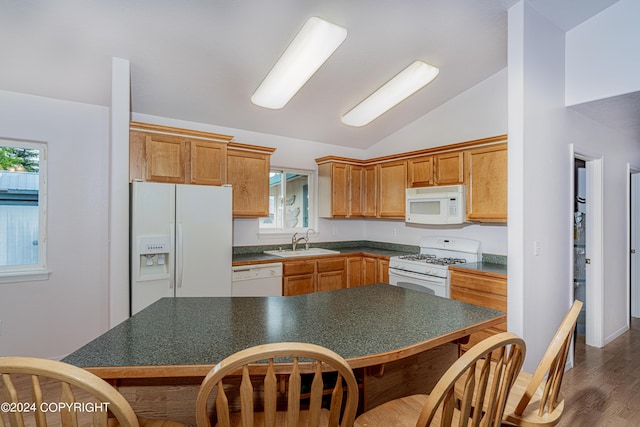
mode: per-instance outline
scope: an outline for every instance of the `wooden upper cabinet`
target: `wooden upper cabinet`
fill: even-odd
[[[464,183],[464,151],[459,151],[455,152],[434,155],[434,185],[455,185]]]
[[[407,178],[409,187],[423,187],[437,185],[449,185],[462,184],[464,181],[464,151],[456,151],[452,152],[418,157],[408,159],[408,173]]]
[[[171,183],[183,183],[187,182],[187,164],[191,154],[186,151],[187,141],[182,138],[167,135],[157,134],[147,134],[144,138],[144,149],[146,156],[146,173],[145,180],[149,181]]]
[[[503,143],[466,150],[467,200],[467,219],[471,221],[494,222],[507,222],[507,144]]]
[[[389,162],[378,164],[378,216],[392,218],[405,218],[405,205],[407,181],[407,160]]]
[[[227,144],[200,140],[189,140],[191,157],[190,155],[191,177],[187,183],[205,185],[222,185],[226,179],[226,168]]]
[[[267,217],[269,213],[269,188],[270,156],[274,149],[265,147],[257,147],[234,143],[229,143],[227,150],[227,183],[232,185],[233,205],[233,217]]]
[[[378,182],[377,178],[378,174],[378,170],[377,165],[368,165],[363,168],[363,183],[362,196],[363,216],[368,217],[377,217],[377,190]]]
[[[215,185],[222,185],[226,179],[226,144],[234,137],[230,136],[150,124],[131,122],[130,127],[130,181],[137,179],[147,181],[171,183]]]
[[[407,164],[408,168],[408,187],[421,187],[430,186],[434,184],[433,156],[422,156],[417,158],[409,159]]]
[[[362,217],[363,166],[361,166],[338,162],[329,162],[318,165],[318,212],[320,217]]]
[[[364,175],[364,169],[362,166],[354,165],[348,165],[348,179],[349,183],[348,187],[349,191],[348,197],[347,214],[348,217],[359,217],[363,216],[363,193],[364,187],[363,183]]]

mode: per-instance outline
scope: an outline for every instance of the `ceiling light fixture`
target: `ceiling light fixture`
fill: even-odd
[[[390,80],[343,116],[341,120],[344,124],[357,127],[365,126],[396,105],[432,81],[439,73],[439,68],[420,61],[415,61],[410,65]]]
[[[347,30],[339,26],[316,17],[311,17],[306,22],[250,99],[252,103],[266,108],[279,109],[285,106],[289,101],[341,44],[346,38]]]

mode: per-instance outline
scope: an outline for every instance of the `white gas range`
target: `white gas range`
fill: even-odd
[[[480,242],[475,240],[468,239],[433,236],[429,236],[419,239],[420,253],[410,255],[391,257],[389,267],[389,282],[393,285],[429,293],[443,297],[449,297],[449,275],[448,266],[461,263],[477,262],[481,259]]]

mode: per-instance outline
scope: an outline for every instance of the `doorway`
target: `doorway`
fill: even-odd
[[[604,293],[603,242],[603,161],[601,155],[583,152],[573,152],[573,144],[571,160],[574,173],[572,177],[573,182],[572,215],[573,227],[572,246],[573,268],[571,282],[573,298],[578,299],[584,302],[583,310],[580,316],[578,330],[579,334],[584,333],[586,345],[600,348],[604,346]]]
[[[630,168],[630,219],[629,223],[630,241],[630,257],[629,261],[630,269],[630,309],[631,317],[640,318],[640,172]]]
[[[573,244],[574,256],[574,275],[573,279],[574,291],[574,298],[583,302],[584,304],[577,321],[576,330],[576,334],[584,336],[586,329],[586,259],[586,170],[586,163],[584,159],[574,158],[574,240]]]

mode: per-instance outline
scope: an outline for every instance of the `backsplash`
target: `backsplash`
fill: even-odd
[[[507,256],[503,255],[500,255],[483,253],[482,256],[482,262],[487,263],[496,264],[507,265]]]
[[[361,240],[356,241],[321,242],[312,243],[308,246],[313,247],[319,247],[327,249],[333,249],[337,250],[346,248],[365,247],[387,250],[414,253],[419,253],[419,246],[392,243]],[[233,255],[242,255],[260,253],[270,250],[291,249],[291,244],[277,244],[275,245],[238,246],[233,246]]]

